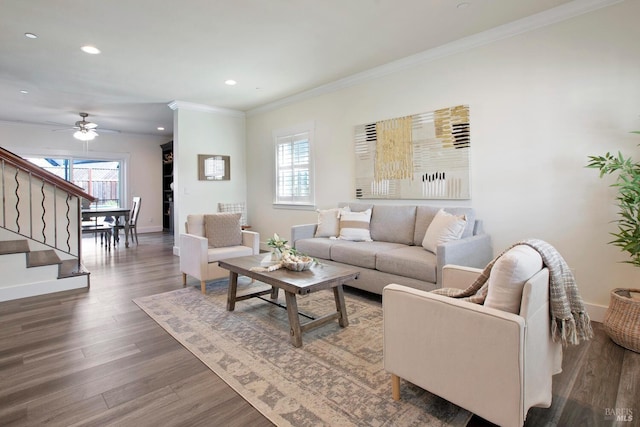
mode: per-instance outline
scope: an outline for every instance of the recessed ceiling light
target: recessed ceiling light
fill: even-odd
[[[235,85],[238,83],[235,80],[229,79],[225,81],[225,84],[231,86]]]
[[[163,131],[166,129],[163,127],[157,127],[157,130],[159,131]]]
[[[35,39],[39,37],[36,34],[27,32],[27,33],[24,34],[26,38]]]
[[[86,53],[91,54],[100,54],[101,52],[99,49],[94,46],[88,45],[86,45],[81,47],[81,50]]]
[[[29,92],[26,90],[20,90],[20,93],[24,94],[28,94]]]

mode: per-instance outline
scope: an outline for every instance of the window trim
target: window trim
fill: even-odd
[[[310,122],[302,123],[286,128],[272,131],[274,160],[273,185],[273,207],[281,209],[311,210],[315,209],[315,184],[314,151],[315,123],[311,120]],[[278,173],[279,169],[278,158],[278,139],[294,135],[303,133],[308,133],[309,155],[309,160],[308,164],[309,174],[309,195],[306,201],[297,203],[289,202],[284,202],[278,201]]]

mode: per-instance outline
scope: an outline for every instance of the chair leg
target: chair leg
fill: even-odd
[[[201,290],[202,294],[205,294],[206,296],[206,283],[205,281],[201,281]]]
[[[186,273],[182,273],[182,281],[183,287],[186,287],[187,277]]]
[[[393,400],[398,401],[400,400],[400,377],[394,374],[391,374],[392,395]]]

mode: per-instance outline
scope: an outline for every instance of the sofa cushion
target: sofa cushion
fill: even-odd
[[[413,244],[416,215],[416,206],[401,206],[377,205],[373,208],[371,217],[370,228],[371,238],[375,241],[379,241],[404,244],[409,245]]]
[[[414,235],[414,245],[421,245],[428,227],[437,213],[441,208],[432,206],[420,205],[422,206],[417,206],[415,230]],[[456,215],[465,215],[467,219],[467,223],[461,237],[462,238],[472,237],[475,224],[475,212],[473,208],[459,207],[452,208],[448,207],[443,209],[449,213]]]
[[[340,214],[340,233],[339,238],[343,240],[356,241],[372,241],[369,228],[372,210],[368,209],[363,212],[352,212],[345,207]]]
[[[387,273],[393,274],[433,283],[436,283],[436,266],[437,262],[435,254],[424,250],[421,246],[405,246],[399,248],[377,254],[376,263],[377,270]]]
[[[441,208],[437,213],[426,231],[422,244],[425,249],[433,253],[436,253],[437,246],[452,240],[456,240],[460,239],[467,223],[466,216],[462,215],[454,215],[446,212]]]
[[[484,305],[504,311],[518,314],[520,310],[523,289],[525,282],[542,269],[543,265],[542,259],[538,251],[527,245],[516,245],[498,258],[492,267],[488,281],[488,290]]]
[[[201,237],[205,237],[204,216],[203,214],[191,214],[187,216],[186,227],[185,231],[189,234],[195,235]]]
[[[309,256],[328,260],[331,259],[331,249],[334,245],[356,243],[354,242],[344,241],[335,239],[325,238],[309,238],[305,239],[296,240],[296,250]]]
[[[376,268],[376,258],[377,254],[399,248],[405,246],[397,243],[379,242],[372,241],[370,242],[353,242],[347,245],[333,245],[330,250],[331,260],[359,267],[374,269]]]
[[[338,208],[331,209],[323,210],[318,210],[318,225],[315,233],[315,237],[336,237],[339,235],[340,231],[339,215],[341,210]]]
[[[205,232],[205,237],[207,237],[209,246],[215,248],[242,245],[242,232],[240,224],[241,213],[218,213],[214,214],[204,214]]]
[[[208,248],[207,257],[209,263],[215,262],[226,259],[230,258],[253,255],[252,248],[242,245],[237,246],[232,246],[216,248]]]

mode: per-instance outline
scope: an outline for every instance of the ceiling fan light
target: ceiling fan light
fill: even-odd
[[[90,141],[94,139],[97,135],[98,134],[94,131],[88,131],[78,130],[73,134],[74,138],[75,138],[81,141]]]

